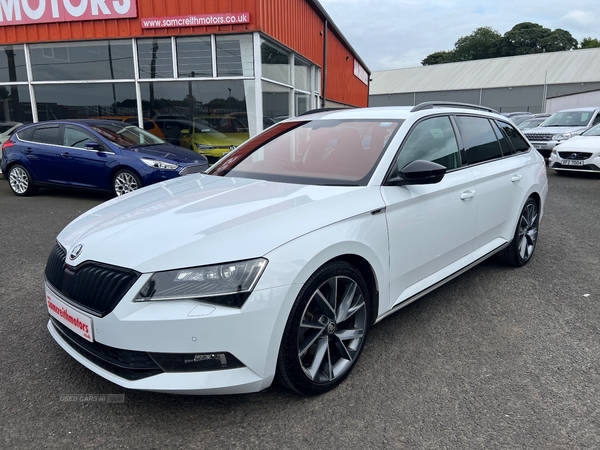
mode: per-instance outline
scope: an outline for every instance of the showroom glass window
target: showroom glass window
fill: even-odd
[[[212,77],[212,46],[210,37],[179,37],[176,39],[177,57],[177,63],[178,77],[182,78],[187,77]]]
[[[162,120],[164,119],[182,118],[191,123],[196,123],[192,119],[200,120],[212,128],[227,135],[238,138],[248,139],[249,135],[248,129],[235,128],[229,125],[237,122],[234,118],[242,118],[248,123],[246,100],[249,96],[249,92],[254,89],[254,80],[196,80],[190,79],[186,81],[155,83],[141,83],[143,112],[145,117],[150,118],[155,117],[156,122],[162,130],[169,142],[177,143],[182,127],[175,127],[173,120]]]
[[[25,85],[21,85],[17,86],[11,85],[0,86],[0,122],[19,122],[26,123],[33,122],[32,111],[30,96],[29,87]]]
[[[262,81],[263,113],[266,117],[272,118],[273,120],[278,121],[289,117],[290,111],[290,97],[292,90],[291,88],[272,83],[266,81]]]
[[[47,120],[77,118],[89,118],[137,115],[135,83],[103,83],[101,84],[74,84],[62,85],[58,84],[46,85],[38,85],[34,87],[37,101],[38,117],[40,121]]]
[[[263,78],[285,84],[291,85],[291,80],[290,53],[268,42],[263,40],[261,43],[261,53],[262,75]]]
[[[150,39],[138,39],[137,46],[139,65],[139,74],[140,78],[174,78],[173,71],[172,42],[170,38],[154,38]]]
[[[474,164],[502,157],[502,152],[493,129],[488,119],[479,117],[461,116],[457,116],[456,120],[466,151],[467,164]]]
[[[8,46],[0,46],[0,83],[11,82],[27,82],[27,77],[26,66],[23,46],[20,45]],[[0,98],[3,98],[1,93]]]
[[[131,41],[127,40],[111,41],[78,42],[62,44],[57,43],[49,44],[36,44],[30,46],[30,51],[33,80],[38,81],[83,80],[101,80],[134,79],[133,53]]]
[[[217,77],[232,77],[236,76],[253,77],[254,73],[253,44],[252,35],[221,35],[216,37]]]
[[[451,170],[459,167],[460,163],[458,147],[456,139],[449,117],[445,116],[441,116],[424,120],[418,123],[412,130],[402,146],[397,162],[398,170],[402,170],[408,164],[416,160],[422,160],[431,161],[442,165]]]

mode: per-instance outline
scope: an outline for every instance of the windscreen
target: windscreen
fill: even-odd
[[[403,121],[363,120],[331,120],[323,119],[306,122],[290,122],[278,124],[240,147],[236,152],[216,167],[211,174],[232,177],[241,177],[273,181],[303,184],[355,186],[362,186],[367,184],[388,143]]]
[[[539,126],[543,127],[566,127],[587,126],[594,112],[593,110],[585,110],[581,111],[565,111],[556,113],[550,117]]]

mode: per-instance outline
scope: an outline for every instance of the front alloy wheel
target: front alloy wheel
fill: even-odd
[[[336,386],[347,376],[359,357],[365,341],[369,325],[370,307],[367,287],[361,274],[352,266],[347,263],[339,261],[325,266],[310,279],[300,293],[288,321],[281,348],[278,365],[279,375],[285,385],[300,394],[316,394],[328,391]]]
[[[141,187],[141,182],[138,176],[132,172],[127,170],[123,170],[118,172],[115,176],[113,180],[113,191],[116,196],[120,196],[132,191],[136,190]]]

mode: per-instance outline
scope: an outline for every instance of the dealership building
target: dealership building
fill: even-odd
[[[32,122],[56,119],[106,117],[134,118],[141,125],[148,119],[158,116],[181,116],[198,118],[225,117],[235,114],[243,118],[250,136],[259,132],[273,120],[296,115],[315,108],[334,106],[367,106],[370,72],[317,0],[231,0],[227,1],[153,0],[1,0],[0,5],[0,121]]]

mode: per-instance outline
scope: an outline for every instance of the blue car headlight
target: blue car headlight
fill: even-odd
[[[164,170],[174,170],[178,169],[178,165],[161,161],[156,160],[147,158],[141,158],[141,161],[145,163],[147,165],[153,168]]]
[[[154,273],[138,293],[135,299],[136,302],[179,300],[196,300],[234,307],[241,307],[254,288],[269,261],[263,258],[255,259],[216,265],[188,268]]]

